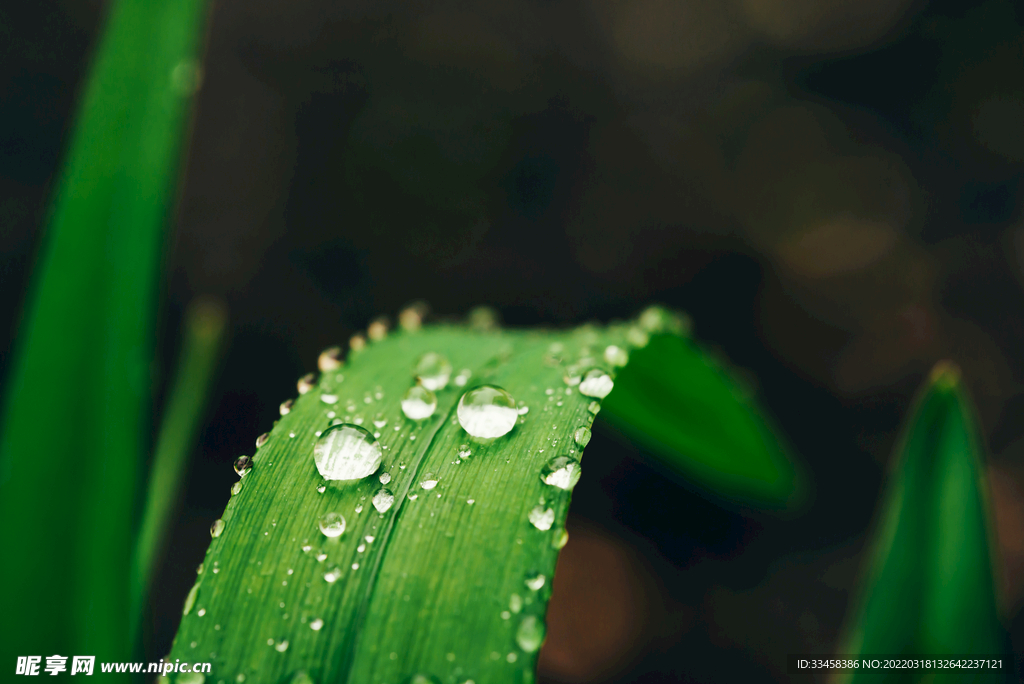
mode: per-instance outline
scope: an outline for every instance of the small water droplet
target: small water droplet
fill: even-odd
[[[231,490],[231,496],[237,495],[241,491],[242,487],[242,481],[240,480],[232,485]]]
[[[220,537],[225,528],[225,522],[221,519],[217,519],[211,526],[210,530],[212,538]]]
[[[301,549],[303,553],[307,553],[311,550],[311,546],[307,544],[307,545],[302,546]]]
[[[536,652],[540,648],[545,636],[545,625],[536,617],[531,615],[523,618],[516,632],[516,643],[524,652],[529,653]]]
[[[366,347],[366,338],[360,334],[356,334],[351,337],[349,341],[349,347],[352,352],[360,352]]]
[[[567,456],[558,456],[550,460],[541,470],[540,479],[546,484],[565,490],[571,490],[578,482],[581,474],[580,463],[576,460]]]
[[[327,372],[339,369],[342,365],[341,357],[342,349],[337,346],[333,346],[322,351],[318,358],[318,367],[321,372]]]
[[[239,477],[243,477],[252,470],[253,462],[252,460],[248,455],[244,455],[237,458],[234,462],[233,466],[236,473]]]
[[[195,672],[180,673],[175,680],[176,684],[204,684],[206,678],[204,674]]]
[[[322,562],[326,560],[327,559],[327,555],[325,553],[321,553],[316,556],[317,563],[318,562]]]
[[[405,332],[416,332],[421,328],[423,319],[429,311],[429,306],[424,302],[414,302],[400,311],[398,315],[398,324]]]
[[[411,494],[408,494],[408,499],[411,500],[415,500],[418,498],[418,494],[413,493],[409,493]]]
[[[201,617],[206,615],[206,611],[204,608],[200,608],[197,612],[197,616]]]
[[[628,362],[628,352],[624,349],[615,345],[608,345],[604,351],[604,359],[606,361],[614,366],[625,366]]]
[[[291,410],[294,404],[294,400],[292,398],[281,403],[279,407],[279,411],[281,416],[287,415]]]
[[[325,485],[321,485],[317,487],[318,494],[319,493],[323,493],[326,491],[326,487]]]
[[[414,372],[418,383],[428,390],[435,391],[441,390],[447,385],[453,369],[447,358],[435,352],[428,352],[418,359]]]
[[[299,671],[294,674],[288,684],[315,684],[314,680],[304,671]]]
[[[368,326],[367,331],[367,336],[374,342],[380,341],[386,338],[388,330],[388,322],[386,317],[379,317],[371,322]]]
[[[517,414],[521,416],[528,414],[529,410],[529,406],[525,405],[523,405],[518,408]]]
[[[359,568],[359,563],[353,563],[351,567],[352,567],[352,570],[358,570]]]
[[[315,373],[310,373],[297,380],[297,389],[300,395],[303,395],[309,392],[317,382],[317,377]]]
[[[391,475],[387,472],[382,472],[379,477],[380,484],[387,484],[392,480]]]
[[[269,433],[263,433],[257,437],[255,444],[257,449],[261,448],[265,444],[266,444],[269,439]]]
[[[472,505],[475,504],[475,499],[467,499],[467,503],[468,505]]]
[[[563,528],[554,534],[552,541],[552,548],[557,549],[562,549],[568,541],[569,537],[567,530]]]
[[[483,331],[488,331],[496,329],[500,326],[500,318],[498,313],[495,309],[485,306],[479,306],[471,309],[467,316],[467,321],[470,327],[476,330]]]
[[[319,631],[323,627],[324,623],[322,619],[316,618],[309,624],[310,628],[314,631]]]
[[[339,513],[335,512],[329,512],[320,517],[319,524],[319,528],[324,535],[330,538],[338,537],[345,531],[346,524],[345,518]]]
[[[601,408],[600,403],[596,401],[592,401],[588,406],[588,410],[591,414],[596,416],[600,412]]]
[[[440,680],[435,676],[418,673],[413,675],[404,682],[404,684],[441,684]]]
[[[334,394],[330,394],[322,393],[320,396],[320,400],[324,403],[330,405],[336,404],[338,401],[338,395]]]
[[[338,424],[330,427],[321,434],[314,448],[314,459],[319,472],[326,480],[344,480],[348,481],[361,479],[373,473],[380,467],[382,452],[379,442],[365,429],[354,424]]]
[[[602,369],[596,368],[588,371],[583,377],[579,385],[579,389],[580,393],[586,396],[602,399],[612,391],[614,384],[609,374]]]
[[[542,574],[536,574],[527,577],[525,580],[525,584],[531,591],[538,591],[543,587],[546,581],[546,577]]]
[[[386,426],[388,421],[387,418],[383,412],[379,412],[373,417],[373,422],[374,426],[378,428],[382,428]]]
[[[506,657],[506,661],[509,663],[513,663],[517,661],[518,657],[517,653],[511,652],[509,653],[508,653]]]
[[[430,490],[434,488],[438,483],[438,481],[432,473],[427,473],[424,478],[419,484],[422,489],[426,490]]]
[[[404,415],[411,420],[417,421],[426,419],[432,415],[436,409],[437,405],[437,399],[435,394],[424,386],[418,384],[413,386],[406,392],[401,401],[401,409]]]
[[[375,539],[375,537],[371,535],[368,535],[363,538],[365,539],[367,543],[372,543]]]
[[[364,507],[360,504],[355,506],[355,512],[358,514],[362,512],[363,508]]]
[[[627,331],[626,336],[627,342],[632,346],[638,348],[643,348],[648,344],[649,338],[648,333],[638,326],[631,326]]]
[[[288,648],[289,644],[289,640],[282,640],[275,645],[275,650],[279,652],[285,652]]]
[[[591,430],[585,426],[581,426],[574,431],[573,438],[576,443],[582,448],[586,447],[591,439]]]
[[[183,615],[188,615],[192,608],[196,600],[201,583],[197,582],[190,590],[186,598],[183,608]]]
[[[457,410],[457,417],[462,428],[473,437],[484,439],[491,439],[503,436],[512,430],[516,423],[518,415],[515,399],[504,389],[490,385],[483,385],[467,392],[460,398]]]
[[[366,548],[365,544],[360,544],[356,549],[358,553],[362,553],[364,552]]]
[[[389,490],[385,488],[381,488],[374,496],[372,500],[373,507],[380,513],[383,513],[390,509],[394,503],[395,498],[393,493]]]
[[[506,610],[507,611],[502,611],[500,615],[503,620],[507,620],[511,618],[511,614],[510,612]]]
[[[341,572],[340,568],[334,568],[324,573],[324,579],[327,583],[331,584],[341,577]]]
[[[539,530],[546,531],[550,529],[554,521],[555,513],[552,508],[546,508],[542,505],[538,505],[531,510],[528,517],[531,524]]]
[[[523,604],[522,597],[517,594],[512,594],[510,598],[510,602],[509,607],[512,612],[518,614],[522,609]]]

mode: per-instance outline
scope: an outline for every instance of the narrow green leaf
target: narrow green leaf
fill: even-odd
[[[541,472],[553,457],[579,458],[599,403],[595,386],[602,382],[584,371],[598,366],[614,376],[614,367],[602,358],[607,345],[629,352],[625,328],[584,327],[570,332],[481,331],[452,325],[394,334],[351,355],[349,365],[325,372],[318,385],[300,397],[274,427],[230,501],[203,564],[170,656],[172,660],[212,660],[212,679],[282,682],[304,670],[314,682],[399,683],[419,674],[448,682],[532,682],[558,548],[562,545],[570,491],[543,482]],[[314,462],[315,436],[335,420],[359,424],[378,434],[384,452],[382,469],[356,482],[323,481]],[[457,419],[457,405],[464,392],[481,384],[500,385],[518,401],[521,415],[509,434],[488,442],[472,439]],[[399,401],[412,385],[418,360],[426,353],[444,354],[454,367],[450,383],[437,393],[437,411],[419,423],[404,416]],[[327,513],[340,513],[346,521],[343,535],[328,539],[317,526]],[[373,501],[385,487],[394,494],[394,505],[379,512]]]
[[[615,391],[606,400],[604,414],[611,424],[648,449],[669,468],[720,497],[740,503],[771,507],[793,506],[804,491],[794,463],[779,439],[753,403],[727,373],[692,341],[676,334],[657,334],[662,326],[650,326],[653,336],[647,346],[631,355],[629,364],[617,378]]]
[[[80,105],[75,131],[55,194],[50,220],[6,387],[0,453],[0,546],[9,555],[0,566],[0,614],[18,620],[18,629],[6,630],[0,649],[0,661],[13,664],[15,655],[79,653],[113,661],[127,658],[129,645],[129,574],[138,466],[144,441],[155,293],[165,226],[170,212],[189,102],[198,70],[196,59],[205,4],[204,0],[122,0],[113,3]]]
[[[850,654],[1008,654],[1006,636],[997,607],[993,568],[993,548],[982,450],[974,412],[960,382],[959,370],[950,363],[941,363],[935,369],[914,406],[895,456],[860,605],[855,613],[845,651]],[[917,681],[921,673],[892,670],[852,674],[851,681],[892,682]],[[930,681],[973,681],[963,670],[929,672]],[[982,681],[996,681],[989,672]]]
[[[185,337],[182,352],[168,397],[156,443],[140,529],[134,552],[132,575],[132,635],[138,636],[137,627],[153,577],[154,563],[164,541],[170,517],[179,494],[189,455],[196,439],[225,329],[227,314],[223,304],[216,300],[200,299],[193,303],[186,312],[184,323]]]

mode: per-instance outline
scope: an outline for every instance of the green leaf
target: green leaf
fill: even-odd
[[[617,378],[615,390],[605,402],[605,414],[611,424],[645,447],[670,469],[721,498],[736,502],[764,507],[792,507],[798,503],[805,490],[801,477],[782,443],[752,401],[729,375],[692,341],[675,334],[656,334],[665,326],[655,321],[646,326],[654,335],[647,346],[631,355],[629,364]],[[656,308],[645,313],[649,320]]]
[[[992,532],[983,464],[983,450],[973,409],[961,384],[959,370],[949,362],[937,365],[914,406],[895,455],[860,604],[854,616],[845,654],[1008,654],[1006,636],[997,607],[993,568]],[[852,681],[917,681],[916,673],[899,670],[853,674]],[[933,681],[970,681],[962,671],[935,671]]]
[[[169,394],[156,443],[140,530],[134,551],[132,574],[132,635],[138,639],[138,622],[142,615],[145,599],[153,579],[154,565],[163,543],[180,490],[188,459],[197,436],[225,330],[227,315],[223,303],[210,299],[199,299],[190,306],[185,315],[185,338],[181,355]]]
[[[18,654],[92,654],[103,660],[126,660],[129,646],[129,572],[139,465],[145,440],[155,298],[164,232],[171,210],[191,92],[195,89],[204,0],[121,0],[113,4],[82,98],[74,133],[54,197],[49,224],[20,331],[15,358],[6,386],[0,450],[0,546],[9,555],[0,566],[0,614],[18,620],[18,629],[7,630],[0,649],[0,662],[11,663]]]

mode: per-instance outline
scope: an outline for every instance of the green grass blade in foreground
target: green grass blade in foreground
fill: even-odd
[[[568,332],[476,331],[452,325],[394,334],[353,355],[346,366],[324,373],[319,385],[297,399],[255,455],[253,469],[242,478],[223,515],[223,530],[211,542],[169,658],[213,661],[212,679],[281,682],[305,670],[314,682],[399,683],[418,673],[448,681],[501,683],[532,681],[558,549],[562,543],[570,492],[542,482],[541,471],[553,456],[579,458],[599,403],[579,390],[595,393],[601,377],[567,385],[561,359],[596,363],[592,353],[611,344],[629,348],[623,330],[588,327]],[[315,436],[334,420],[352,421],[378,433],[384,456],[381,471],[355,483],[323,482],[313,460]],[[464,391],[482,383],[505,387],[522,406],[519,421],[508,434],[489,443],[474,441],[456,419],[456,405]],[[437,392],[437,408],[431,417],[416,424],[402,415],[400,399],[412,384],[416,360],[429,351],[448,356],[455,371],[447,387]],[[348,522],[340,538],[323,536],[317,522],[328,512],[340,513]],[[379,512],[373,501],[384,487],[394,493],[394,505]]]
[[[140,529],[134,550],[132,574],[132,634],[138,636],[137,627],[153,577],[154,563],[164,540],[170,517],[179,494],[189,455],[197,436],[225,330],[227,313],[222,302],[200,298],[190,306],[184,318],[185,336],[182,352],[168,397],[156,443]]]
[[[983,453],[973,409],[962,387],[958,369],[947,362],[937,366],[915,404],[896,453],[867,570],[865,592],[851,626],[844,654],[1008,654],[997,604],[993,571],[992,536],[983,466]],[[917,681],[919,673],[891,670],[855,674],[845,681],[894,682]],[[976,681],[962,670],[929,672],[929,681]],[[977,681],[1002,681],[990,673],[982,673]]]
[[[82,97],[73,135],[57,188],[5,391],[0,446],[0,544],[6,559],[0,566],[0,613],[17,622],[17,629],[7,630],[0,646],[0,661],[11,664],[17,655],[48,653],[92,654],[102,661],[128,659],[129,574],[138,465],[145,440],[155,297],[164,232],[170,214],[205,13],[204,0],[119,0],[113,3]]]
[[[781,441],[751,400],[745,396],[728,374],[690,340],[676,334],[657,334],[661,328],[656,320],[648,327],[653,335],[646,347],[633,353],[628,366],[618,376],[615,389],[605,402],[603,418],[652,452],[660,461],[686,478],[723,498],[742,503],[775,508],[794,506],[803,494],[804,487],[795,464]],[[657,310],[652,309],[641,316],[641,323]]]

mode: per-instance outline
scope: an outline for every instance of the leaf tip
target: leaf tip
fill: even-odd
[[[947,359],[939,361],[931,370],[929,376],[929,383],[933,388],[943,390],[950,390],[960,386],[962,375],[961,370],[955,362]]]

